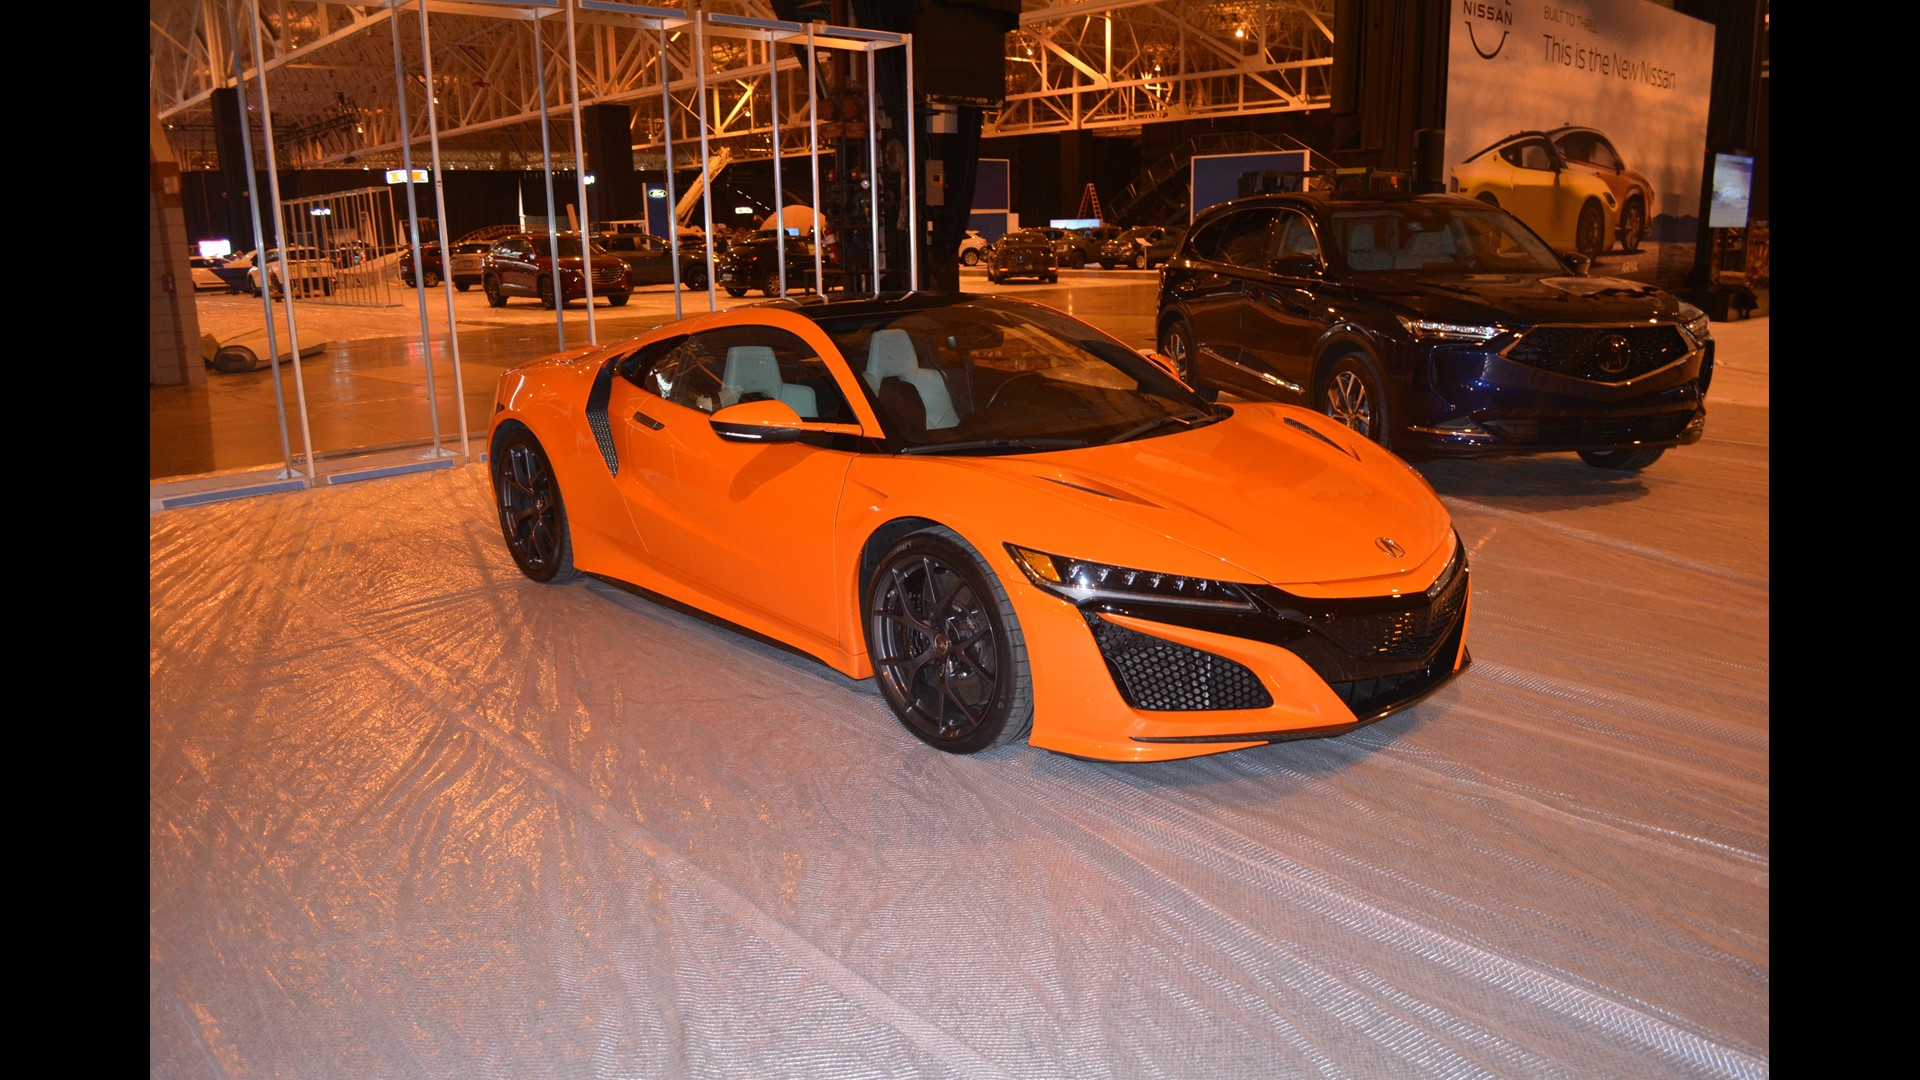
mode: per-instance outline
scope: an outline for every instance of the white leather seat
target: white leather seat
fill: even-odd
[[[748,394],[758,393],[768,398],[785,402],[803,418],[817,418],[816,396],[813,389],[802,385],[785,383],[781,380],[778,362],[772,348],[764,346],[732,346],[728,351],[723,371],[722,401],[726,404],[735,404]]]
[[[906,332],[898,329],[882,329],[874,332],[870,341],[868,362],[864,376],[869,387],[878,396],[883,381],[888,378],[899,378],[917,392],[925,413],[925,427],[930,430],[957,426],[959,420],[945,381],[938,373],[920,366],[910,338]]]
[[[1347,234],[1346,257],[1349,267],[1356,271],[1372,271],[1391,269],[1391,258],[1379,250],[1375,240],[1376,224],[1372,222],[1360,222],[1352,225]]]

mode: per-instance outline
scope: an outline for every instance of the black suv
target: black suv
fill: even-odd
[[[717,283],[732,297],[742,297],[752,288],[760,289],[766,296],[779,296],[781,288],[779,237],[770,230],[745,239],[735,240],[716,256]],[[787,236],[784,242],[786,259],[784,280],[789,291],[814,288],[815,255],[812,244],[801,237]]]
[[[1595,467],[1636,471],[1653,463],[1667,448],[1697,442],[1703,434],[1714,349],[1705,312],[1638,280],[1587,277],[1588,259],[1553,250],[1515,216],[1463,195],[1384,193],[1253,195],[1203,211],[1162,273],[1155,330],[1159,347],[1196,389],[1297,403],[1323,411],[1408,459],[1574,451]]]

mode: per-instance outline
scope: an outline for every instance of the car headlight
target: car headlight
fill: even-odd
[[[1697,343],[1703,343],[1711,338],[1710,319],[1705,311],[1690,303],[1682,302],[1680,306],[1680,315],[1683,330]]]
[[[1252,610],[1256,607],[1244,587],[1224,580],[1169,574],[1050,554],[1008,543],[1005,547],[1032,584],[1076,604],[1092,601],[1145,601],[1192,606]]]
[[[1408,334],[1417,341],[1438,341],[1484,343],[1502,334],[1502,328],[1497,325],[1456,323],[1399,316],[1399,321]]]

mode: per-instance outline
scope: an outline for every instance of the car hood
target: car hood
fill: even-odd
[[[1026,489],[1030,499],[1008,494],[1009,520],[1021,523],[1003,539],[1065,555],[1176,573],[1270,583],[1310,594],[1413,572],[1454,543],[1450,516],[1425,480],[1398,458],[1316,413],[1277,403],[1242,403],[1223,421],[1184,432],[1092,448],[1037,455],[944,459],[961,467],[993,473]],[[1382,549],[1394,544],[1404,552],[1396,558]]]
[[[1532,324],[1603,320],[1680,317],[1678,299],[1666,291],[1643,282],[1611,277],[1554,276],[1498,274],[1482,274],[1420,280],[1392,275],[1376,275],[1366,292],[1424,315],[1502,319]]]

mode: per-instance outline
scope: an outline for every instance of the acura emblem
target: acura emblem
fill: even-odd
[[[1374,542],[1376,547],[1391,557],[1398,558],[1405,556],[1405,550],[1396,542],[1390,538],[1382,536],[1377,538]]]
[[[1613,334],[1601,339],[1598,348],[1598,366],[1604,372],[1610,374],[1619,374],[1627,371],[1630,361],[1630,347],[1628,341],[1621,335]]]

